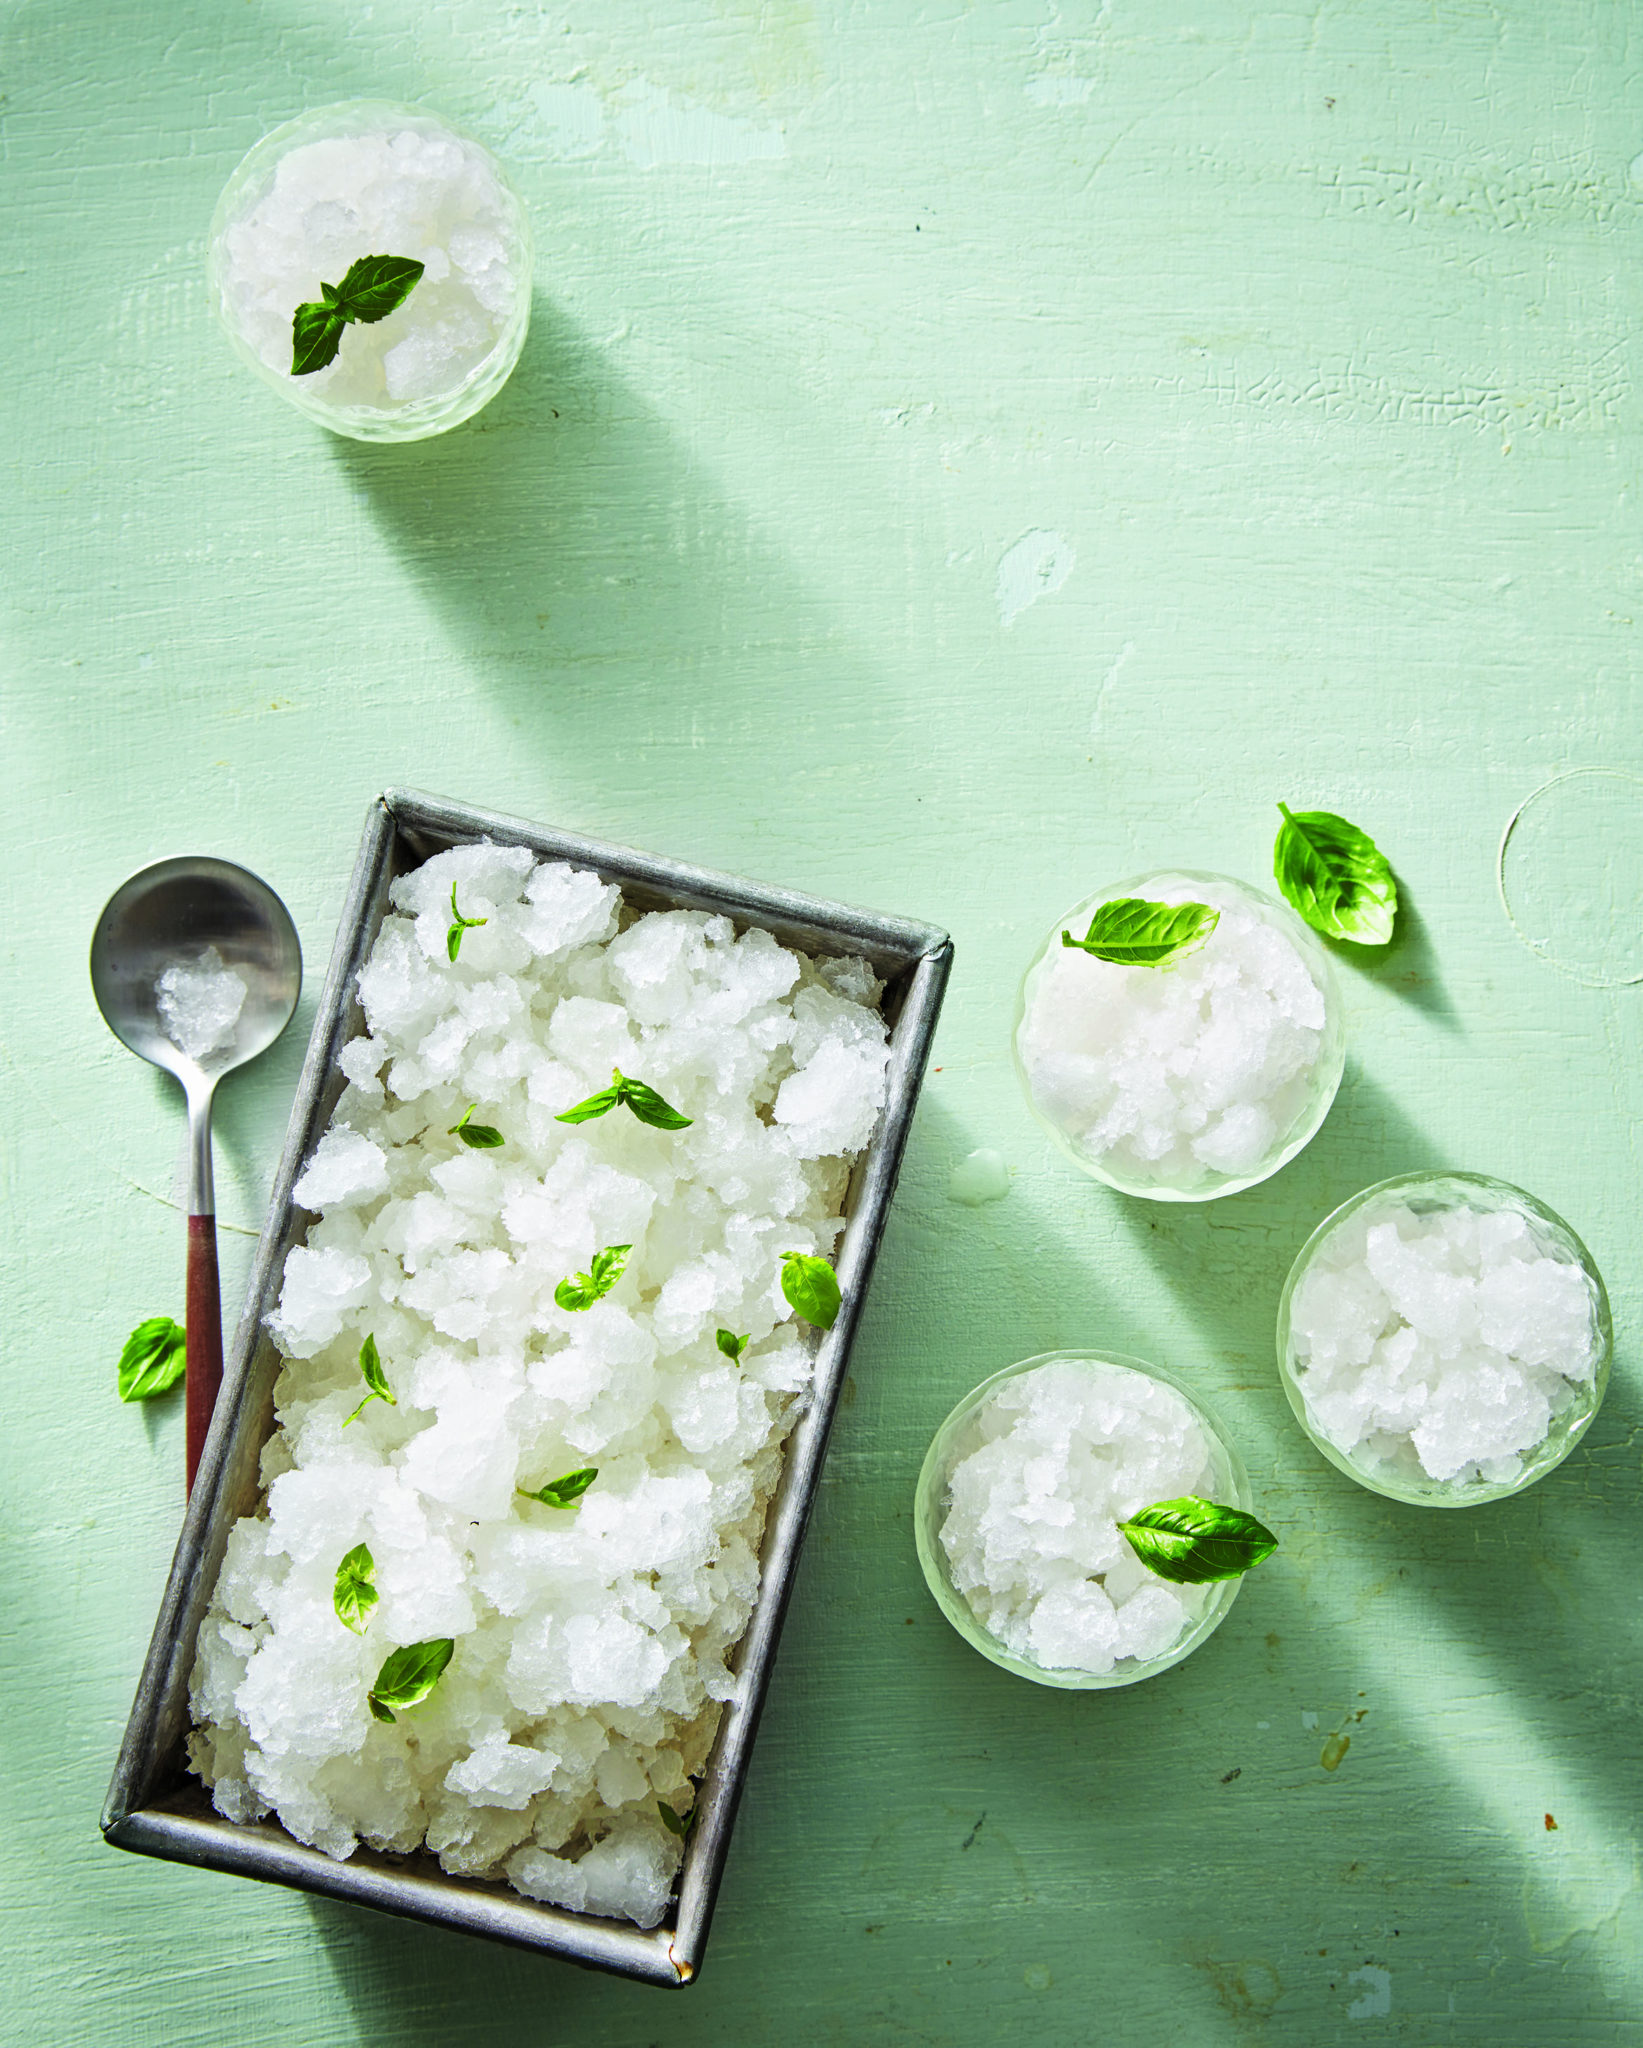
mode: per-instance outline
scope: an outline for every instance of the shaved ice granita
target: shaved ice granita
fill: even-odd
[[[1122,882],[1083,901],[1054,927],[1026,973],[1018,1000],[1013,1042],[1018,1075],[1032,1111],[1064,1152],[1084,1171],[1126,1193],[1162,1200],[1201,1201],[1237,1192],[1269,1177],[1304,1147],[1322,1123],[1338,1087],[1344,1063],[1344,1021],[1334,972],[1322,945],[1287,906],[1228,876],[1173,869]]]
[[[1269,1553],[1274,1540],[1249,1517],[1252,1504],[1245,1466],[1213,1417],[1174,1375],[1123,1355],[1068,1351],[1026,1359],[985,1380],[953,1409],[933,1438],[918,1477],[914,1537],[927,1584],[947,1620],[983,1656],[1016,1675],[1062,1689],[1100,1689],[1129,1685],[1167,1670],[1204,1642],[1229,1611],[1242,1571]],[[1157,1505],[1218,1510],[1221,1528],[1236,1523],[1247,1538],[1240,1560],[1213,1559],[1196,1581],[1162,1576],[1122,1526]]]
[[[1294,1263],[1279,1306],[1278,1359],[1285,1392],[1301,1425],[1327,1459],[1370,1490],[1413,1504],[1456,1508],[1518,1492],[1562,1462],[1595,1416],[1607,1386],[1612,1348],[1611,1316],[1604,1283],[1583,1243],[1560,1217],[1520,1189],[1488,1177],[1457,1173],[1404,1175],[1364,1190],[1321,1223]]]
[[[446,431],[475,414],[507,381],[523,348],[531,310],[533,243],[527,212],[491,153],[426,110],[359,100],[318,110],[275,130],[252,149],[232,174],[217,205],[208,245],[211,301],[237,353],[290,403],[334,432],[361,440],[414,440]],[[395,265],[397,282],[388,290],[378,276],[374,297],[357,289],[370,263]]]
[[[399,880],[357,987],[367,1029],[339,1054],[347,1084],[293,1195],[314,1220],[288,1256],[270,1330],[282,1358],[258,1511],[235,1524],[198,1643],[190,1759],[223,1815],[246,1823],[273,1812],[293,1836],[334,1856],[424,1849],[455,1875],[503,1880],[530,1898],[652,1927],[662,1919],[760,1575],[760,1544],[788,1433],[808,1400],[817,1335],[839,1308],[832,1266],[852,1161],[870,1141],[885,1097],[889,1050],[878,982],[865,960],[800,956],[766,932],[698,911],[639,912],[594,873],[486,842],[442,852]]]

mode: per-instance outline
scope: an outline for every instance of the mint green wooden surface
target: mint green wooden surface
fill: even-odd
[[[1643,2039],[1639,1682],[1639,991],[1589,992],[1530,956],[1500,911],[1494,854],[1512,807],[1566,766],[1641,767],[1638,317],[1643,311],[1643,12],[1597,0],[1386,0],[1374,7],[872,0],[375,0],[11,0],[0,29],[5,228],[3,1072],[3,1881],[6,2039],[119,2047],[289,2044],[1041,2044],[1624,2043]],[[129,1326],[182,1303],[178,1101],[103,1030],[84,971],[93,917],[126,872],[169,851],[209,851],[253,865],[291,904],[317,990],[364,805],[396,781],[948,925],[958,966],[790,1619],[702,1983],[679,1998],[102,1847],[94,1824],[175,1535],[183,1459],[181,1407],[121,1408],[112,1367]],[[1280,799],[1344,810],[1390,850],[1406,889],[1405,935],[1385,960],[1347,967],[1349,1074],[1323,1133],[1274,1183],[1201,1209],[1142,1205],[1074,1177],[1025,1115],[1006,1056],[1014,983],[1043,928],[1102,880],[1173,862],[1263,877]],[[1087,1698],[1027,1688],[968,1652],[927,1600],[911,1549],[909,1498],[927,1436],[959,1393],[1016,1356],[1079,1344],[1137,1352],[1188,1373],[1235,1430],[1282,1546],[1203,1653],[1148,1687]],[[1569,1465],[1519,1501],[1449,1516],[1379,1503],[1323,1464],[1290,1421],[1269,1355],[1280,1280],[1314,1222],[1367,1181],[1434,1164],[1522,1181],[1583,1232],[1610,1282],[1620,1336],[1607,1408]],[[202,238],[220,182],[261,131],[312,104],[364,94],[426,100],[507,157],[538,224],[537,319],[517,376],[485,415],[445,441],[395,451],[329,440],[244,373],[206,317]],[[240,1293],[313,1005],[283,1044],[223,1091],[217,1130],[227,1298]],[[1009,1160],[1009,1195],[977,1211],[948,1200],[951,1167],[977,1145]]]

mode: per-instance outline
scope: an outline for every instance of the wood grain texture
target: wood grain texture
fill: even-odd
[[[14,793],[0,887],[4,1363],[3,1621],[9,1671],[0,1928],[21,2038],[101,2045],[821,2043],[1302,2048],[1332,2041],[1608,2046],[1643,2035],[1638,1599],[1639,993],[1582,990],[1529,955],[1499,910],[1495,850],[1512,807],[1565,766],[1642,767],[1637,345],[1643,142],[1636,7],[1591,0],[1248,6],[719,0],[385,0],[345,11],[306,0],[15,0],[0,25],[6,271],[4,753]],[[144,860],[193,849],[245,862],[290,903],[312,967],[325,957],[364,803],[396,781],[948,925],[958,965],[804,1565],[701,1986],[664,2004],[648,1991],[103,1849],[94,1824],[179,1514],[182,1406],[121,1407],[113,1362],[131,1324],[182,1304],[174,1189],[181,1101],[110,1039],[91,1004],[84,953],[99,905]],[[1006,1056],[1011,994],[1040,932],[1099,882],[1165,861],[1264,875],[1279,799],[1343,810],[1392,854],[1409,908],[1388,958],[1347,968],[1349,1076],[1322,1134],[1275,1182],[1200,1210],[1133,1204],[1074,1177],[1026,1118]],[[1030,1691],[970,1654],[924,1595],[908,1515],[922,1446],[958,1394],[1013,1357],[1095,1342],[1186,1370],[1234,1428],[1282,1547],[1206,1650],[1155,1684],[1103,1698]],[[1520,1500],[1450,1516],[1379,1503],[1322,1463],[1289,1420],[1270,1357],[1278,1286],[1312,1224],[1365,1182],[1428,1164],[1475,1168],[1527,1184],[1588,1238],[1614,1295],[1619,1350],[1606,1410],[1570,1465]],[[369,450],[326,438],[244,373],[206,318],[201,258],[215,192],[257,135],[302,108],[361,93],[426,100],[506,155],[538,223],[536,324],[512,384],[469,428],[422,448]],[[282,1044],[221,1092],[216,1135],[225,1300],[238,1301],[312,1006]],[[1009,1196],[977,1211],[947,1200],[951,1166],[981,1144],[1010,1161]]]

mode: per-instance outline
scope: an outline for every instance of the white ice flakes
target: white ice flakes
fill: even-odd
[[[1192,1410],[1175,1390],[1135,1372],[1110,1366],[1054,1361],[1002,1383],[969,1417],[958,1441],[940,1536],[952,1579],[985,1629],[1017,1657],[1043,1667],[1104,1674],[1123,1661],[1146,1661],[1163,1654],[1202,1613],[1209,1588],[1168,1583],[1148,1571],[1119,1530],[1119,1522],[1150,1503],[1214,1490],[1208,1448]]]
[[[199,1644],[191,1756],[221,1812],[242,1820],[273,1810],[291,1833],[333,1855],[427,1847],[451,1872],[508,1879],[528,1896],[654,1925],[664,1913],[681,1853],[656,1804],[688,1810],[758,1587],[758,1546],[785,1439],[809,1389],[810,1355],[778,1286],[782,1253],[835,1248],[850,1154],[868,1140],[885,1092],[886,1036],[872,973],[861,962],[811,962],[705,913],[625,913],[615,887],[519,849],[482,845],[445,852],[401,880],[358,987],[369,1030],[340,1057],[348,1083],[294,1195],[316,1218],[288,1261],[271,1330],[284,1356],[262,1513],[236,1524]],[[448,1635],[457,1649],[433,1695],[389,1726],[372,1718],[366,1694],[392,1648]],[[556,1115],[609,1084],[618,1064],[693,1120],[681,1131],[652,1129],[623,1108],[576,1126]],[[380,1601],[357,1636],[332,1611],[336,1566],[360,1542],[372,1551]],[[616,1287],[585,1312],[557,1306],[554,1286],[617,1242],[634,1247]],[[587,1464],[599,1474],[574,1510],[554,1510],[521,1494]],[[364,1390],[357,1358],[371,1333],[397,1406],[375,1399],[345,1428]],[[472,1151],[448,1133],[471,1102],[504,1146]],[[446,956],[453,884],[466,928],[456,964]],[[715,1346],[719,1327],[752,1337],[734,1368]]]
[[[1326,1054],[1326,996],[1291,937],[1241,891],[1201,879],[1158,877],[1147,885],[1147,898],[1168,903],[1207,899],[1220,909],[1219,921],[1209,940],[1164,966],[1121,966],[1057,944],[1034,972],[1017,1038],[1018,1052],[1034,1103],[1079,1154],[1107,1167],[1124,1182],[1191,1192],[1258,1172],[1286,1143],[1309,1107],[1315,1068]]]
[[[1290,1314],[1296,1380],[1316,1429],[1364,1470],[1406,1480],[1511,1482],[1523,1472],[1525,1459],[1593,1383],[1599,1349],[1594,1292],[1583,1268],[1553,1245],[1540,1224],[1514,1208],[1490,1212],[1465,1206],[1421,1210],[1391,1199],[1351,1217],[1322,1243],[1296,1288]]]

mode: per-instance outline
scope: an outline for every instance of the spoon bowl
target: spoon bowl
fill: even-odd
[[[185,1090],[190,1128],[187,1326],[187,1480],[191,1489],[222,1376],[222,1341],[210,1132],[213,1091],[223,1075],[257,1057],[278,1039],[294,1012],[301,989],[301,949],[292,919],[277,895],[256,876],[232,863],[204,856],[172,858],[143,869],[122,884],[103,909],[92,939],[90,969],[95,1000],[114,1035],[136,1055],[174,1075]],[[201,1035],[161,1011],[161,977],[171,971],[239,982],[245,993],[231,1022]]]

